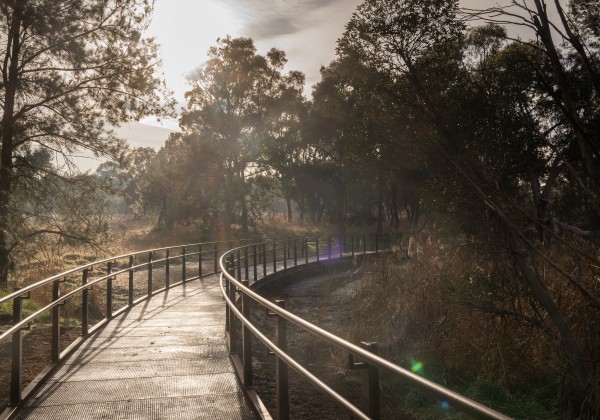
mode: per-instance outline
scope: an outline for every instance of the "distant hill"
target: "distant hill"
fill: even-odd
[[[124,138],[128,142],[131,147],[151,147],[158,150],[159,148],[163,146],[170,133],[174,132],[174,130],[162,127],[137,122],[133,122],[123,125],[115,130],[117,136]]]
[[[125,124],[115,129],[116,135],[126,140],[131,148],[144,147],[151,147],[157,150],[164,145],[170,133],[175,132],[176,130],[158,126],[157,122],[148,119],[147,123],[133,122]],[[78,167],[83,171],[94,171],[103,160],[95,157],[92,153],[86,151],[79,154],[74,160]],[[165,126],[175,128],[177,125],[176,121],[166,121]]]

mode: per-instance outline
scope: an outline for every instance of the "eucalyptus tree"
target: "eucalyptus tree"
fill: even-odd
[[[257,53],[252,39],[228,37],[217,40],[218,46],[210,48],[207,62],[189,78],[191,89],[187,94],[188,104],[180,121],[184,137],[194,137],[212,151],[215,163],[219,165],[223,176],[216,184],[222,193],[224,205],[223,224],[227,232],[238,213],[242,231],[248,232],[248,197],[251,192],[251,179],[261,171],[261,164],[266,161],[266,148],[268,142],[279,141],[275,137],[283,131],[289,134],[290,125],[278,127],[285,117],[293,114],[282,103],[287,96],[292,96],[293,101],[298,101],[300,82],[303,78],[301,73],[293,72],[286,76],[281,72],[286,61],[284,52],[273,48],[264,56]]]
[[[543,57],[532,70],[522,67],[513,72],[514,58],[519,57],[518,65],[539,58],[540,45],[531,41],[532,51],[514,46],[500,46],[490,33],[498,28],[489,28],[483,44],[491,49],[478,51],[479,64],[474,73],[465,56],[465,25],[459,17],[458,1],[452,0],[366,0],[355,12],[339,44],[339,55],[358,55],[365,63],[388,72],[397,83],[407,82],[409,87],[398,100],[409,101],[422,122],[421,136],[442,159],[430,160],[444,164],[438,180],[440,190],[447,190],[452,197],[442,205],[469,210],[463,216],[463,224],[471,234],[494,235],[496,248],[510,257],[510,265],[516,269],[516,277],[525,287],[533,308],[543,307],[544,315],[535,315],[542,331],[553,330],[560,339],[560,349],[591,406],[599,399],[597,352],[586,345],[595,335],[592,325],[581,325],[598,319],[600,299],[588,280],[593,277],[588,271],[585,277],[572,275],[571,261],[551,258],[550,249],[539,244],[529,234],[530,226],[536,226],[551,235],[557,247],[577,260],[582,258],[591,264],[597,264],[592,241],[584,244],[542,224],[535,212],[523,206],[522,187],[529,180],[532,191],[544,182],[557,193],[555,179],[559,169],[564,172],[570,163],[561,157],[570,149],[548,147],[565,136],[567,142],[576,146],[586,175],[582,184],[596,184],[595,136],[584,116],[597,109],[594,85],[581,52],[569,65],[565,55],[561,58],[544,37],[551,31],[544,4],[539,0],[528,11],[532,24],[541,38]],[[587,309],[580,319],[563,305],[547,281],[541,268],[552,270]],[[556,127],[548,122],[555,118],[557,109],[563,115],[554,122],[569,129],[555,131]],[[590,233],[572,226],[571,231],[590,238]],[[579,40],[566,35],[575,52]],[[486,67],[487,55],[496,60],[490,68]],[[477,224],[473,218],[478,212],[485,223]],[[527,174],[530,165],[538,174]],[[573,82],[581,89],[577,97]],[[589,197],[579,198],[582,205]],[[477,46],[476,39],[471,39],[472,46]],[[502,89],[511,91],[503,97]],[[590,83],[577,83],[583,79]]]
[[[142,37],[149,21],[154,2],[147,0],[13,0],[0,3],[0,104],[2,108],[0,127],[1,154],[0,159],[0,285],[6,285],[11,251],[21,238],[26,229],[20,221],[21,208],[16,206],[22,202],[14,199],[31,177],[55,177],[66,181],[74,170],[73,157],[82,149],[101,155],[116,157],[124,148],[123,143],[113,135],[110,127],[149,114],[163,115],[168,102],[166,89],[155,71],[159,62],[155,41]],[[48,151],[55,156],[57,164],[40,166],[31,158],[40,151]],[[39,227],[36,231],[65,236],[69,230]]]

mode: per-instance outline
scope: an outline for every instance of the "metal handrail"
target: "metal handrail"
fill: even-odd
[[[325,392],[336,402],[353,414],[363,418],[369,418],[369,416],[356,408],[353,404],[329,388],[307,371],[295,360],[260,332],[252,323],[236,306],[236,302],[226,293],[226,289],[233,287],[244,296],[249,297],[269,311],[295,324],[311,334],[344,350],[350,354],[359,358],[367,364],[384,370],[403,379],[420,390],[434,397],[447,402],[456,408],[476,418],[495,419],[505,420],[510,418],[492,409],[420,376],[337,336],[299,317],[264,298],[245,285],[230,273],[232,262],[240,262],[235,260],[235,255],[240,253],[246,249],[263,244],[252,244],[232,249],[223,254],[220,259],[221,275],[221,288],[229,310],[242,322],[243,326],[249,330],[291,368],[299,373],[315,386]],[[229,333],[233,332],[231,326]]]
[[[28,387],[24,392],[22,388],[23,357],[22,331],[27,330],[38,317],[50,311],[52,315],[52,342],[51,346],[52,360],[51,366],[56,364],[85,340],[93,330],[99,329],[115,316],[146,299],[170,287],[205,276],[219,273],[218,258],[219,254],[236,243],[246,243],[257,240],[254,238],[223,241],[195,243],[149,249],[111,257],[91,262],[60,273],[14,291],[0,299],[0,305],[13,301],[13,323],[9,328],[0,334],[0,343],[12,336],[12,358],[10,396],[9,405],[1,417],[9,415],[31,394],[34,388]],[[116,311],[112,312],[112,300],[113,294],[108,292],[108,284],[119,275],[130,273],[130,282],[134,271],[144,268],[148,268],[148,290],[146,294],[134,301],[131,282],[129,292],[129,302]],[[82,335],[73,342],[64,352],[60,352],[60,311],[59,307],[78,294],[82,294]],[[90,329],[86,308],[85,328],[83,303],[87,292],[97,283],[107,282],[107,312],[105,318],[98,320]],[[152,289],[152,269],[155,265],[165,263],[165,274],[168,272],[169,261],[182,260],[182,280],[171,284],[167,279],[164,288],[157,290]],[[53,295],[50,303],[23,319],[21,300],[29,298],[34,291],[53,284]],[[79,273],[83,278],[83,283],[63,295],[59,294],[59,281]],[[198,275],[187,276],[185,270],[187,258],[198,256]],[[88,280],[87,276],[95,267],[107,264],[107,274]],[[203,272],[202,265],[207,261],[203,257],[208,254],[214,254],[214,269]],[[129,258],[129,266],[112,272],[112,264]],[[38,383],[48,374],[49,369],[45,368],[31,383]],[[153,260],[152,255],[163,251],[167,253],[165,258]],[[141,256],[148,256],[148,261],[134,265],[133,261]],[[175,255],[170,255],[171,250],[181,250]],[[196,248],[194,252],[185,251]]]

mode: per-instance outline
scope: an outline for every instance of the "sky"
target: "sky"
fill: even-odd
[[[299,70],[305,73],[307,78],[307,94],[320,77],[319,68],[334,59],[336,40],[342,35],[345,25],[362,0],[156,0],[153,18],[147,35],[155,37],[161,48],[164,75],[169,88],[173,90],[178,101],[184,102],[184,94],[187,89],[185,75],[199,67],[206,61],[208,49],[216,44],[216,39],[227,35],[252,37],[260,55],[274,47],[285,51],[288,59],[286,70]]]

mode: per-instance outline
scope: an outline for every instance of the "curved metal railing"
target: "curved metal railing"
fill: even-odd
[[[275,250],[280,249],[282,268],[286,270],[288,264],[298,265],[296,258],[290,258],[289,248],[293,246],[295,257],[297,245],[296,240],[279,240],[247,245],[227,251],[220,259],[221,277],[221,288],[227,307],[226,326],[229,350],[236,365],[241,382],[247,387],[252,386],[252,334],[276,355],[276,382],[278,419],[289,419],[288,379],[287,374],[288,366],[356,418],[366,419],[379,417],[379,370],[385,371],[403,380],[411,386],[476,418],[495,419],[508,419],[508,417],[380,357],[373,352],[349,342],[287,311],[283,301],[271,302],[249,288],[249,271],[253,270],[255,282],[258,268],[267,249],[274,249],[273,261],[277,261]],[[361,409],[339,394],[292,357],[287,350],[287,322],[294,324],[313,336],[348,353],[350,365],[365,369],[362,394],[363,398]],[[364,245],[358,250],[365,254],[378,251],[388,246],[389,242],[385,236],[384,247],[367,248],[366,237],[337,237],[332,246],[332,239],[328,236],[328,245],[324,253],[319,248],[320,239],[316,238],[310,254],[308,244],[303,242],[301,251],[305,263],[322,259],[338,259],[346,255],[355,255],[355,242]],[[251,300],[255,302],[276,318],[275,342],[271,340],[253,324],[250,315]],[[273,271],[277,271],[277,263],[273,262]],[[236,326],[237,322],[241,323],[241,333]],[[354,358],[360,359],[362,363],[354,363]],[[377,244],[379,236],[370,242]],[[263,275],[267,274],[267,268],[263,266]],[[242,280],[242,268],[247,280]]]
[[[12,322],[0,325],[0,345],[12,339],[11,350],[9,403],[2,417],[15,410],[51,372],[53,367],[67,356],[92,334],[104,326],[111,319],[150,297],[179,284],[219,272],[218,256],[226,250],[242,244],[256,241],[256,239],[198,243],[151,249],[99,260],[83,265],[20,288],[0,299],[0,305],[12,305]],[[23,332],[39,321],[46,326],[49,312],[51,334],[49,350],[51,363],[35,375],[25,389],[23,378]],[[67,302],[72,303],[80,295],[80,300],[72,304],[78,307],[79,323],[81,327],[81,334],[61,352],[61,323],[66,322],[61,317],[61,310]],[[45,297],[45,301],[24,318],[23,313],[23,301],[32,297]],[[51,288],[51,297],[47,297]]]

